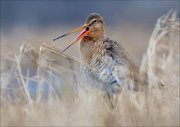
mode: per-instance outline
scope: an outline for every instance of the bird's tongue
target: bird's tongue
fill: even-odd
[[[82,38],[82,37],[88,33],[88,30],[84,29],[86,30],[84,30],[79,34],[75,40],[76,41],[77,41]]]
[[[86,29],[84,30],[83,30],[73,42],[67,47],[61,52],[63,52],[67,50],[69,48],[79,40],[86,35],[89,31],[89,26],[88,28],[86,24],[68,33],[58,37],[52,40],[55,41],[58,39],[71,34],[79,31],[83,29]]]
[[[83,30],[73,42],[66,48],[61,52],[64,52],[65,51],[79,40],[86,35],[86,34],[90,31],[86,29],[84,30]]]

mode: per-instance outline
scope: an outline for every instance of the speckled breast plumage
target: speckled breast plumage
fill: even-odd
[[[129,70],[132,68],[134,69],[137,68],[134,64],[130,59],[128,55],[122,47],[122,46],[115,41],[113,41],[108,38],[106,38],[102,37],[96,41],[90,41],[86,42],[86,38],[81,41],[81,52],[82,56],[81,56],[84,63],[82,63],[81,68],[81,75],[82,79],[93,86],[100,88],[110,93],[114,93],[119,92],[121,88],[126,88],[123,86],[128,86],[128,88],[133,88],[135,84],[134,79],[134,75],[135,75],[133,70]]]

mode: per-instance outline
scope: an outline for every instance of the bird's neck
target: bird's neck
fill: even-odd
[[[80,47],[81,53],[81,57],[84,63],[89,64],[90,64],[94,63],[98,58],[99,60],[100,54],[101,56],[101,51],[102,51],[104,47],[103,46],[103,36],[97,37],[99,38],[94,38],[86,36],[81,40]]]

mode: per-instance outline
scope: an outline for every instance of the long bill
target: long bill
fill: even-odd
[[[67,47],[62,51],[62,53],[72,46],[74,44],[79,40],[85,36],[85,35],[89,33],[89,27],[88,29],[84,29],[73,42]]]
[[[82,30],[87,27],[87,24],[82,25],[81,27],[77,28],[70,32],[62,35],[52,40],[55,41],[61,38],[71,34]]]

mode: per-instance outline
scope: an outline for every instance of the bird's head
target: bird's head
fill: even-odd
[[[71,34],[79,31],[82,31],[78,36],[67,48],[63,50],[63,52],[69,48],[71,46],[76,43],[76,42],[84,37],[89,37],[95,39],[102,37],[104,33],[104,24],[103,17],[100,15],[96,13],[94,13],[90,14],[87,18],[86,23],[80,27],[75,29],[72,31],[59,37],[55,39],[54,40],[54,41],[58,39]]]
[[[104,24],[103,17],[96,13],[94,13],[90,14],[87,18],[86,23],[87,26],[86,29],[88,29],[88,33],[84,36],[92,37],[93,38],[97,38],[101,37],[104,33]]]

